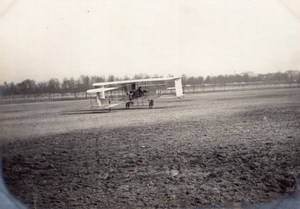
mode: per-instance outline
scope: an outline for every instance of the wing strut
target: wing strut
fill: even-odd
[[[102,105],[101,100],[101,98],[100,93],[102,92],[97,92],[96,95],[96,100],[99,107]],[[103,93],[104,95],[104,92]]]

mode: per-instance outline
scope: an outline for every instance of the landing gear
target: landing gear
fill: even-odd
[[[154,104],[154,100],[152,99],[150,100],[149,101],[149,109],[152,109]]]
[[[133,101],[129,101],[125,103],[125,108],[128,109],[130,108],[130,106],[134,105]],[[149,100],[151,99],[147,100],[149,101],[148,105],[149,103],[149,109],[152,109],[154,105],[154,100],[153,99]],[[138,106],[140,104],[137,103],[136,105]]]
[[[126,102],[125,107],[127,109],[129,109],[130,105],[130,102]]]
[[[131,104],[132,106],[133,104],[133,102],[132,101],[128,101],[127,103],[126,101],[125,108],[128,109],[129,109]]]

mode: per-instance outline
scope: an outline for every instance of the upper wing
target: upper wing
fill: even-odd
[[[145,82],[149,82],[162,81],[173,80],[181,78],[182,77],[171,77],[167,78],[156,78],[144,79],[128,80],[118,81],[108,82],[94,83],[93,86],[101,86],[114,85],[121,84],[134,83]]]

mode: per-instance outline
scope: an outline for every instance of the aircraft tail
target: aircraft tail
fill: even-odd
[[[175,79],[175,91],[176,97],[180,97],[179,98],[184,96],[183,91],[182,84],[182,80],[180,76],[179,78]]]

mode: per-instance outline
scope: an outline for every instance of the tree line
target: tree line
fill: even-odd
[[[127,76],[122,77],[118,77],[113,75],[109,75],[108,77],[102,76],[93,76],[81,75],[79,78],[75,79],[73,77],[69,78],[65,78],[61,81],[56,78],[52,78],[47,81],[36,82],[35,80],[31,79],[26,79],[19,83],[9,82],[4,82],[0,87],[0,96],[11,96],[9,97],[20,95],[26,96],[27,95],[34,95],[38,96],[44,94],[49,94],[49,98],[51,94],[59,94],[64,95],[62,94],[70,93],[74,94],[75,99],[78,93],[84,92],[88,89],[93,88],[92,84],[98,82],[114,81],[123,80],[137,79],[148,78],[162,77],[163,76],[156,75],[150,76],[146,74],[136,74],[131,78]]]
[[[247,72],[239,74],[225,75],[212,76],[208,76],[205,78],[201,76],[197,77],[191,76],[187,76],[183,75],[183,81],[185,85],[192,85],[190,86],[208,84],[220,85],[236,83],[252,83],[256,82],[271,83],[277,82],[278,83],[300,83],[300,71],[294,70],[290,70],[283,73],[281,72],[262,74],[257,74],[257,75],[251,72]]]
[[[8,96],[12,97],[16,95],[23,95],[24,97],[27,95],[34,95],[38,96],[42,94],[47,94],[50,96],[52,94],[58,93],[62,95],[66,93],[73,93],[76,99],[76,94],[80,92],[84,92],[88,89],[93,88],[92,84],[98,82],[114,81],[123,80],[138,79],[163,77],[159,75],[150,76],[146,74],[137,74],[130,78],[131,77],[126,76],[122,77],[117,77],[113,75],[106,76],[93,76],[81,75],[78,79],[70,78],[65,78],[61,81],[56,78],[52,78],[47,81],[36,82],[35,80],[29,79],[24,80],[20,83],[8,82],[4,82],[0,87],[0,96]],[[270,83],[274,82],[281,83],[300,83],[300,71],[294,70],[288,70],[290,71],[262,74],[258,74],[256,75],[251,72],[247,72],[240,74],[227,75],[209,76],[204,77],[200,76],[197,77],[193,76],[182,75],[183,86],[190,85],[190,86],[211,85],[223,85],[235,83],[248,83],[259,82]]]

